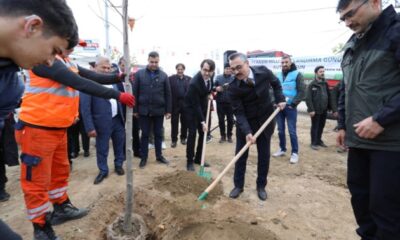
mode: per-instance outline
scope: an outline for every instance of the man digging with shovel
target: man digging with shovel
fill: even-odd
[[[275,121],[272,121],[258,137],[252,135],[260,128],[270,115],[274,112],[274,108],[270,98],[269,89],[272,87],[277,104],[280,109],[284,109],[286,104],[281,85],[279,81],[270,70],[263,66],[250,67],[246,56],[241,53],[234,53],[229,58],[230,67],[235,78],[230,84],[228,91],[236,121],[236,139],[237,139],[235,155],[246,145],[246,142],[257,143],[258,163],[257,191],[259,199],[265,201],[267,198],[267,193],[265,189],[267,182],[267,176],[269,167],[270,151],[270,142],[275,126]],[[235,165],[234,180],[234,187],[229,196],[236,199],[243,191],[245,178],[246,164],[248,156],[248,149],[237,161]]]

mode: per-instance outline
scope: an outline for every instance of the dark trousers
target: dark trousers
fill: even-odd
[[[151,126],[154,133],[154,140],[156,155],[156,159],[157,159],[161,158],[162,154],[162,148],[161,150],[162,140],[162,135],[164,116],[150,116],[140,115],[139,118],[139,122],[142,133],[141,134],[141,144],[140,148],[141,152],[141,158],[143,159],[147,159],[148,157],[148,150],[149,138],[150,128]]]
[[[8,180],[6,176],[6,164],[9,166],[14,166],[19,164],[18,159],[18,149],[17,144],[15,138],[14,130],[14,126],[15,122],[13,116],[9,117],[11,118],[5,119],[3,128],[0,131],[0,190],[5,188],[6,183]]]
[[[85,131],[85,130],[82,119],[75,124],[71,126],[67,129],[68,143],[68,155],[70,159],[71,153],[78,155],[78,154],[80,150],[79,135],[81,135],[82,147],[85,152],[89,152],[89,145],[90,139]]]
[[[219,123],[219,126],[221,137],[226,138],[226,137],[231,138],[232,134],[233,124],[234,120],[233,119],[233,111],[231,105],[228,103],[217,103],[217,111]],[[227,123],[227,129],[225,129],[225,117],[226,115]]]
[[[324,142],[321,140],[322,136],[323,130],[325,126],[327,116],[327,112],[325,112],[321,114],[316,114],[312,117],[311,118],[311,144],[314,145],[318,145]]]
[[[275,121],[272,121],[267,127],[264,131],[257,139],[257,151],[258,159],[257,170],[258,174],[256,182],[258,188],[265,188],[267,181],[267,177],[269,169],[270,157],[270,145],[271,137],[273,133],[275,125]],[[244,188],[246,167],[248,155],[248,149],[238,160],[235,165],[234,178],[234,186],[240,188]],[[246,137],[239,128],[236,128],[236,146],[235,155],[246,145]],[[258,123],[256,124],[251,124],[252,130],[255,133],[263,123]]]
[[[6,166],[5,160],[4,158],[0,156],[0,190],[4,190],[5,188],[6,183],[8,180],[6,176],[6,169],[5,164]]]
[[[140,128],[139,126],[139,122],[137,118],[133,117],[132,126],[132,148],[135,156],[139,156],[140,154],[140,141],[139,132]]]
[[[177,106],[174,106],[171,117],[171,138],[172,142],[177,142],[178,131],[179,127],[179,120],[181,125],[180,134],[180,139],[182,140],[187,138],[187,134],[188,128],[187,126],[183,108],[184,103],[183,99],[179,100]]]
[[[0,219],[0,231],[1,239],[4,240],[22,240],[22,237],[11,229],[7,224]]]
[[[400,240],[400,152],[393,152],[385,151],[350,148],[348,156],[348,185],[351,195],[351,202],[357,223],[359,227],[356,231],[363,240]]]
[[[202,126],[200,122],[193,116],[189,114],[186,115],[188,130],[187,146],[186,150],[187,162],[189,163],[193,163],[193,161],[199,162],[201,160],[201,156],[203,145],[204,134]],[[196,130],[199,134],[198,141],[196,152],[196,154],[194,153],[196,138]]]
[[[99,129],[98,131],[96,130],[97,134],[96,141],[96,146],[97,164],[99,169],[101,173],[108,174],[109,171],[107,162],[109,150],[109,143],[110,137],[113,145],[114,157],[114,167],[122,167],[125,156],[124,148],[125,144],[125,129],[123,121],[119,114],[112,119],[112,123],[111,130],[103,131]]]

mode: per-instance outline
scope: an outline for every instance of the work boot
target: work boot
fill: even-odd
[[[10,196],[10,194],[6,192],[4,188],[2,189],[0,189],[0,202],[4,202],[9,200]]]
[[[51,224],[50,223],[46,221],[45,225],[41,226],[39,224],[35,223],[33,223],[34,231],[34,236],[33,240],[61,240],[60,238],[56,236]]]
[[[50,219],[50,223],[53,225],[58,225],[70,220],[78,219],[83,217],[87,215],[89,210],[85,208],[78,209],[73,205],[72,204],[69,199],[64,202],[65,203],[59,204],[53,204],[54,210],[51,215]]]

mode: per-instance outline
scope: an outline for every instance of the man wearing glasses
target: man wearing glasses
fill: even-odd
[[[269,168],[270,152],[270,142],[275,126],[275,121],[271,122],[257,139],[253,136],[272,113],[274,110],[271,100],[269,90],[273,89],[275,99],[280,109],[284,109],[286,104],[281,85],[279,81],[270,70],[263,66],[250,67],[246,56],[241,53],[234,53],[229,58],[229,62],[232,72],[236,78],[229,84],[228,93],[236,120],[236,146],[235,155],[246,145],[246,142],[257,143],[258,163],[258,169],[257,184],[256,188],[259,199],[263,201],[267,200],[267,193],[265,189],[267,182],[267,176]],[[230,198],[237,198],[243,191],[245,179],[246,164],[248,156],[248,149],[238,160],[235,165],[234,178],[234,188],[230,193]]]
[[[339,0],[337,8],[340,18],[354,33],[344,47],[344,54],[342,62],[344,80],[341,88],[338,108],[339,116],[339,130],[337,138],[337,144],[342,147],[349,146],[348,161],[348,186],[352,196],[351,201],[357,223],[360,227],[356,230],[361,239],[370,239],[389,240],[400,239],[400,110],[400,19],[392,5],[381,11],[381,0],[368,0],[364,1],[350,0]]]
[[[186,150],[187,158],[187,171],[195,171],[194,163],[199,164],[201,163],[201,156],[203,145],[204,134],[207,134],[208,128],[206,124],[207,108],[209,99],[212,99],[211,91],[213,88],[213,79],[215,68],[215,62],[210,59],[204,59],[200,65],[200,70],[191,80],[186,94],[184,100],[184,108],[188,131],[187,146]],[[196,153],[194,153],[196,136],[196,131],[198,131],[199,135]],[[209,167],[209,163],[205,163],[204,166]]]

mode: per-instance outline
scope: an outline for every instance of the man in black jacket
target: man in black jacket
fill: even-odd
[[[270,70],[263,66],[254,67],[249,67],[249,63],[246,56],[241,53],[236,53],[229,56],[229,61],[233,74],[235,74],[235,78],[229,86],[228,91],[232,106],[236,119],[236,154],[245,146],[246,142],[257,143],[258,163],[257,191],[259,199],[264,201],[267,197],[267,193],[265,189],[267,182],[267,176],[269,168],[270,152],[270,142],[275,126],[275,121],[271,122],[256,140],[253,135],[262,125],[268,118],[274,110],[273,104],[270,97],[269,91],[272,86],[274,93],[275,101],[280,109],[284,109],[286,104],[281,85],[279,81]],[[248,150],[236,161],[234,176],[234,188],[230,194],[230,198],[237,198],[243,191],[245,179],[246,164],[248,156]]]
[[[328,109],[331,109],[330,98],[330,94],[328,85],[324,77],[325,70],[323,66],[317,66],[314,71],[315,73],[315,79],[308,86],[306,97],[307,110],[311,118],[311,147],[313,150],[317,150],[321,147],[327,147],[321,138],[326,121]]]
[[[347,182],[351,197],[351,202],[356,220],[359,227],[356,231],[362,239],[396,240],[400,239],[400,173],[400,74],[400,18],[391,4],[382,11],[380,0],[339,0],[337,8],[340,18],[354,33],[344,47],[342,62],[343,80],[340,86],[340,93],[338,106],[339,120],[337,143],[340,146],[349,148],[347,161],[348,177]]]
[[[167,74],[159,68],[159,54],[156,52],[150,52],[148,56],[148,63],[147,67],[136,72],[135,76],[135,80],[133,84],[133,93],[137,100],[137,104],[133,111],[134,116],[138,118],[141,130],[142,130],[140,151],[141,149],[141,161],[139,165],[140,168],[144,168],[147,163],[150,126],[153,126],[153,129],[155,140],[156,159],[159,163],[166,164],[170,163],[162,156],[162,132],[164,116],[169,119],[171,115],[171,90]]]
[[[175,149],[177,142],[179,120],[181,125],[180,138],[182,144],[186,145],[187,133],[188,130],[184,114],[184,98],[188,89],[189,84],[191,79],[191,77],[184,75],[185,65],[181,63],[178,63],[175,68],[176,68],[177,74],[170,76],[169,79],[171,88],[172,102],[171,128],[171,147]]]
[[[228,142],[232,143],[232,137],[233,121],[234,123],[233,116],[232,107],[230,101],[227,90],[228,85],[233,79],[229,63],[224,64],[224,74],[217,76],[215,83],[215,88],[217,92],[216,98],[217,106],[217,111],[219,123],[219,127],[221,136],[220,143],[222,143],[228,140]],[[227,120],[227,129],[225,129],[225,115]]]
[[[207,106],[209,99],[212,99],[211,93],[212,85],[212,78],[215,68],[215,64],[213,60],[209,59],[204,59],[200,65],[201,69],[193,78],[190,83],[184,102],[185,114],[189,131],[186,150],[187,158],[187,171],[195,171],[193,163],[200,164],[203,144],[204,133],[207,133],[208,126],[206,126],[206,118]],[[199,135],[196,154],[194,154],[196,135],[196,130],[198,131]],[[210,165],[206,163],[204,166],[208,167]]]

